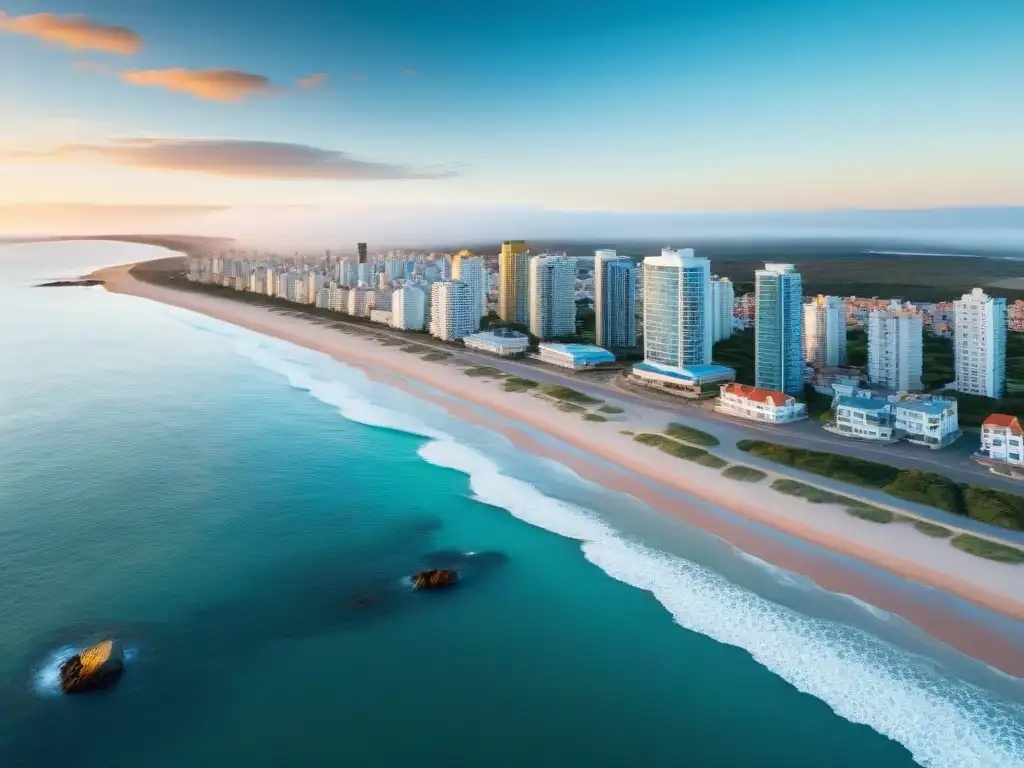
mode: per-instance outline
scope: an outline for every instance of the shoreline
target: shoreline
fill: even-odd
[[[769,537],[736,520],[696,508],[669,491],[680,492],[712,504],[746,520],[947,593],[1019,621],[1024,620],[1024,568],[991,563],[952,549],[945,541],[929,540],[907,526],[879,525],[850,518],[838,507],[817,505],[723,477],[716,471],[663,454],[619,433],[620,428],[637,426],[626,419],[593,424],[572,413],[565,413],[525,393],[506,393],[498,382],[467,376],[452,364],[434,364],[393,348],[310,321],[224,298],[176,290],[139,281],[129,273],[132,264],[99,270],[89,278],[104,279],[106,290],[175,306],[312,349],[359,368],[369,377],[437,403],[457,417],[505,435],[516,447],[561,463],[591,482],[633,496],[653,508],[716,536],[762,561],[807,576],[828,591],[846,594],[904,618],[941,641],[1014,677],[1024,677],[1024,655],[1014,637],[887,587],[883,580],[831,560],[826,553],[817,554]],[[524,425],[611,464],[615,469],[544,443],[525,430],[448,399],[429,395],[411,382],[430,387]],[[657,431],[657,427],[642,424],[638,431]],[[941,571],[931,563],[943,563]]]

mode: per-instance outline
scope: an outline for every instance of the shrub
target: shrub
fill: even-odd
[[[872,522],[884,524],[891,523],[897,519],[897,515],[889,510],[871,505],[860,503],[854,503],[848,505],[845,510],[847,514],[860,519]]]
[[[679,423],[670,423],[664,431],[668,436],[693,444],[708,447],[718,446],[721,442],[713,435],[698,429]]]
[[[620,414],[624,413],[624,409],[620,407],[612,405],[606,404],[599,407],[598,411],[608,414]]]
[[[976,485],[967,485],[962,488],[964,506],[968,515],[973,518],[997,526],[1013,530],[1024,530],[1024,497]]]
[[[745,482],[759,482],[767,477],[766,473],[760,470],[754,468],[741,465],[734,465],[725,469],[722,473],[724,477],[735,480]]]
[[[603,416],[596,413],[585,413],[583,416],[584,420],[595,422],[605,422],[608,420]]]
[[[464,374],[471,377],[482,377],[501,378],[506,375],[499,369],[489,366],[476,365],[464,370]]]
[[[844,497],[795,480],[785,479],[778,479],[772,483],[771,487],[781,493],[802,498],[812,503],[820,504],[839,503],[845,501]]]
[[[519,377],[510,377],[504,380],[503,386],[506,391],[513,392],[524,392],[536,388],[538,383],[531,380]]]
[[[720,469],[727,466],[728,462],[700,448],[684,444],[660,434],[650,433],[642,433],[634,437],[635,441],[654,447],[674,457],[692,461],[706,467]]]
[[[597,399],[576,390],[560,385],[546,384],[541,387],[544,394],[556,399],[584,405],[596,405],[603,402]]]
[[[883,489],[890,495],[909,501],[924,504],[946,511],[960,514],[964,512],[960,488],[954,481],[936,474],[919,470],[903,470]]]
[[[883,488],[894,480],[900,470],[878,463],[840,455],[794,448],[757,440],[745,440],[736,443],[739,449],[757,456],[805,471],[834,479],[848,482],[866,487]]]
[[[914,521],[914,527],[920,532],[928,536],[935,538],[947,538],[952,534],[951,530],[939,525],[920,520]]]
[[[586,409],[583,407],[571,402],[561,401],[555,404],[559,409],[565,412],[576,413],[583,413]]]
[[[961,534],[954,537],[951,541],[953,546],[965,552],[994,561],[1015,564],[1024,563],[1024,550],[1009,546],[968,534]]]

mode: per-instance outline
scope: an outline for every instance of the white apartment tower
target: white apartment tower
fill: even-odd
[[[661,256],[644,258],[643,316],[644,320],[644,353],[646,362],[678,368],[710,364],[713,341],[712,319],[710,310],[711,288],[710,260],[695,256],[693,249],[674,250],[663,249]]]
[[[529,325],[531,333],[542,340],[574,335],[576,331],[575,283],[576,273],[576,260],[568,257],[542,254],[529,259]]]
[[[963,393],[998,398],[1004,394],[1005,382],[1007,316],[1005,298],[987,296],[981,288],[976,288],[955,302],[954,352],[955,356],[956,390]]]
[[[871,384],[882,386],[895,391],[914,392],[923,390],[922,378],[923,317],[919,311],[911,307],[902,307],[897,301],[893,301],[888,309],[873,311],[868,316],[868,377]]]
[[[712,316],[712,333],[713,341],[717,342],[732,336],[733,332],[733,310],[735,298],[733,283],[728,278],[715,276],[712,280],[711,286],[712,290],[711,310]]]
[[[802,277],[792,264],[766,263],[764,269],[755,271],[756,328],[755,333],[755,383],[758,388],[780,391],[792,395],[802,394],[804,387],[804,366],[802,302]]]
[[[487,272],[483,260],[479,257],[459,257],[454,258],[452,270],[452,278],[463,282],[469,287],[473,294],[473,300],[480,318],[487,315]]]
[[[804,360],[817,368],[832,368],[846,365],[846,312],[845,301],[841,298],[818,295],[803,306],[804,340]]]
[[[630,348],[636,346],[636,264],[632,259],[618,258],[615,250],[596,250],[594,262],[594,298],[596,345],[607,348]]]
[[[460,281],[446,280],[434,283],[431,287],[431,307],[430,334],[442,340],[455,341],[475,332],[479,327],[479,318],[476,314],[473,294],[469,286]]]
[[[398,329],[407,330],[423,330],[425,326],[426,314],[426,297],[424,291],[416,285],[405,285],[394,292],[392,296],[392,326]]]

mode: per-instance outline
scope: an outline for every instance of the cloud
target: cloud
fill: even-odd
[[[324,73],[314,73],[296,80],[297,85],[302,88],[313,88],[323,83],[328,79],[328,75]]]
[[[124,72],[120,75],[124,81],[136,85],[161,87],[171,91],[189,94],[202,99],[225,102],[243,102],[248,96],[271,93],[273,89],[269,79],[264,76],[231,69],[211,69],[193,70],[180,68],[157,70],[136,70]]]
[[[15,160],[59,160],[83,156],[94,156],[114,164],[152,170],[202,173],[209,175],[287,180],[368,180],[391,179],[438,179],[457,175],[450,169],[417,169],[406,166],[359,159],[343,152],[299,144],[225,139],[187,139],[127,138],[105,143],[66,143],[42,150],[13,150],[0,154],[0,158]]]
[[[137,33],[124,27],[103,25],[82,15],[60,17],[52,13],[43,13],[21,16],[9,16],[0,10],[0,30],[33,37],[46,42],[60,45],[77,50],[93,50],[128,55],[135,54],[143,46],[143,40]]]
[[[73,65],[76,70],[86,72],[92,72],[103,75],[109,74],[110,70],[109,66],[103,63],[86,60],[77,60]]]

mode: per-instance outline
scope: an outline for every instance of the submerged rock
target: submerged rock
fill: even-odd
[[[438,568],[421,571],[415,574],[412,579],[414,589],[439,589],[449,587],[455,585],[458,581],[458,572],[452,569],[447,569]]]
[[[106,688],[117,682],[124,670],[124,651],[118,640],[105,640],[75,655],[62,664],[60,670],[60,682],[63,693],[77,693]]]

